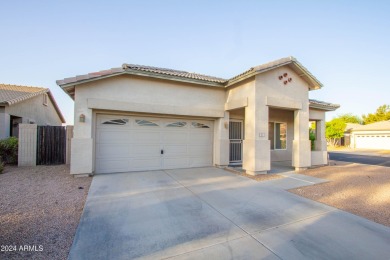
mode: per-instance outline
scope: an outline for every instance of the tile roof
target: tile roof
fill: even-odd
[[[227,85],[235,84],[235,83],[252,76],[283,66],[288,66],[305,80],[309,83],[310,89],[318,89],[322,87],[322,83],[303,66],[296,58],[290,56],[288,57],[282,58],[274,61],[263,64],[253,67],[246,71],[229,79]]]
[[[0,105],[13,105],[17,103],[31,98],[42,94],[47,93],[49,97],[52,102],[54,107],[62,122],[65,123],[65,120],[52,94],[48,88],[25,86],[18,85],[2,84],[0,82]]]
[[[361,126],[360,124],[356,123],[346,123],[346,126],[345,131],[349,131],[353,129],[354,128]]]
[[[381,121],[365,125],[352,125],[354,126],[348,125],[350,127],[349,130],[354,131],[381,131],[385,130],[390,131],[390,120],[388,121]]]
[[[96,78],[100,78],[104,77],[117,75],[124,74],[124,72],[125,72],[123,68],[111,68],[111,69],[94,72],[83,75],[78,75],[74,77],[66,78],[62,80],[57,80],[56,83],[60,86],[71,83],[76,83]]]
[[[143,71],[161,74],[179,77],[194,79],[198,80],[214,82],[219,83],[223,83],[227,81],[227,80],[222,78],[211,76],[195,73],[184,71],[171,69],[140,65],[130,64],[123,64],[123,66],[122,66],[124,70],[128,69],[133,70]]]
[[[205,83],[213,83],[213,85],[222,86],[227,86],[238,82],[248,77],[282,66],[289,65],[294,70],[299,73],[299,75],[309,82],[311,89],[316,89],[322,87],[322,84],[301,64],[293,57],[291,56],[253,67],[246,71],[238,75],[228,79],[196,73],[179,70],[141,65],[123,63],[122,67],[109,69],[68,78],[55,81],[60,86],[77,84],[96,79],[125,74],[139,74],[149,76],[168,76],[172,79],[180,80],[190,79],[188,80],[202,81]]]
[[[33,97],[41,94],[46,93],[50,90],[46,88],[34,87],[26,86],[14,85],[4,84],[0,84],[0,104],[2,104],[11,105],[16,103]]]
[[[59,86],[72,83],[79,83],[79,82],[96,78],[103,78],[109,76],[124,74],[134,72],[143,72],[171,76],[179,78],[184,78],[203,81],[223,84],[223,83],[227,81],[226,79],[195,73],[185,71],[163,68],[149,66],[130,64],[123,64],[121,68],[114,68],[106,70],[90,73],[83,75],[79,75],[75,77],[66,78],[62,80],[57,80],[56,82]]]
[[[326,102],[313,99],[309,99],[309,103],[310,107],[314,108],[330,110],[335,110],[341,106],[338,104],[334,104]]]
[[[304,66],[297,61],[294,57],[290,56],[264,64],[250,68],[250,69],[240,74],[229,79],[225,79],[217,77],[184,71],[164,68],[140,65],[130,64],[125,63],[119,68],[114,68],[107,70],[100,71],[78,76],[56,81],[58,85],[62,87],[73,99],[74,91],[71,87],[77,84],[108,77],[125,74],[133,74],[161,78],[161,77],[173,80],[188,81],[222,87],[227,87],[247,78],[273,69],[279,67],[287,65],[296,72],[309,83],[310,89],[316,89],[322,87],[322,85]],[[315,100],[310,100],[310,106],[318,109],[322,109],[331,111],[337,109],[339,105],[324,102]]]

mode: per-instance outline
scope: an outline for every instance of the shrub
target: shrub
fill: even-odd
[[[0,159],[0,174],[2,174],[4,169],[4,164]]]
[[[315,143],[316,137],[315,130],[309,129],[309,138],[311,142],[311,150],[314,151],[315,149]]]
[[[0,141],[0,160],[6,164],[17,164],[18,160],[18,139],[15,137],[9,137]]]

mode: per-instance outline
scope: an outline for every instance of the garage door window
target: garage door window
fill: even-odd
[[[114,120],[109,120],[102,123],[102,124],[111,125],[123,125],[127,124],[129,120],[127,119],[112,119]]]
[[[192,126],[195,128],[211,128],[207,125],[202,123],[196,122],[192,122]]]
[[[170,123],[165,126],[167,127],[184,127],[188,124],[185,122],[173,122],[175,123]]]
[[[140,126],[157,126],[159,125],[151,121],[145,120],[135,120],[136,123]]]

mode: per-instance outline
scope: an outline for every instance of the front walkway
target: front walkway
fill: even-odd
[[[187,169],[101,175],[94,177],[85,207],[69,257],[71,259],[130,259],[134,258],[153,259],[171,258],[178,259],[372,259],[388,259],[390,255],[390,228],[381,225],[337,209],[306,199],[285,191],[287,189],[322,182],[323,180],[293,173],[286,173],[287,177],[260,183],[217,168],[195,168]]]

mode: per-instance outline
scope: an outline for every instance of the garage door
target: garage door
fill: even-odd
[[[386,134],[388,135],[355,135],[355,147],[357,148],[370,149],[383,149],[390,150],[390,135]]]
[[[136,171],[197,167],[208,166],[212,166],[213,150],[213,121],[196,120],[188,119],[160,118],[140,117],[105,115],[97,115],[96,138],[96,148],[95,173],[102,173]]]

